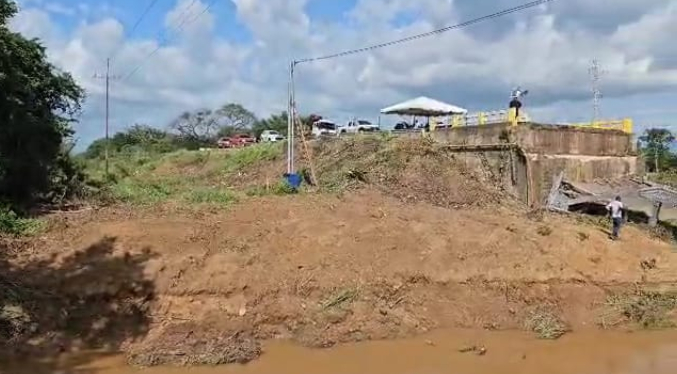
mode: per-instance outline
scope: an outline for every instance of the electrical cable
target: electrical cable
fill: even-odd
[[[122,81],[126,81],[134,74],[143,67],[144,64],[164,46],[160,42],[157,47],[147,54],[141,62],[127,74],[123,77]],[[197,20],[209,10],[215,2],[217,0],[211,0],[200,13],[190,19],[190,22],[185,22],[189,19],[186,16],[178,26],[177,24],[177,32],[180,32],[187,25]],[[186,9],[187,9],[198,0],[194,0]],[[179,30],[178,27],[182,27]]]
[[[146,7],[139,17],[137,19],[131,29],[129,33],[128,37],[134,34],[134,33],[153,7],[156,5],[159,0],[151,0]],[[110,55],[109,59],[112,60],[116,57],[120,49],[119,48],[115,50],[115,52]]]
[[[141,23],[145,17],[149,12],[156,4],[159,0],[151,0],[140,16],[137,20],[132,27],[129,34],[133,34]]]
[[[346,51],[323,56],[294,60],[294,64],[317,61],[331,59],[356,54],[416,40],[431,36],[437,35],[452,30],[462,28],[485,21],[501,17],[510,14],[536,7],[553,1],[555,0],[537,0],[517,6],[457,24],[428,32],[415,35],[396,40],[370,46]]]

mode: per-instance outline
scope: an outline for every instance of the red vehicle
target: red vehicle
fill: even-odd
[[[251,145],[256,143],[256,139],[248,135],[244,134],[240,134],[230,138],[231,143],[236,147],[242,147]]]
[[[231,138],[225,137],[221,138],[217,141],[217,147],[220,148],[224,149],[226,148],[230,148],[234,147],[234,144]]]

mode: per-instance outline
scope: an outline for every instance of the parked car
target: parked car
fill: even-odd
[[[321,119],[313,123],[312,130],[312,134],[314,137],[327,136],[334,136],[338,135],[338,126],[333,122],[325,119]]]
[[[259,138],[261,142],[275,142],[282,141],[286,138],[285,137],[277,131],[273,130],[265,130],[261,133],[260,138]]]
[[[217,148],[224,149],[233,147],[233,143],[231,138],[225,137],[223,137],[217,140]]]
[[[380,130],[379,126],[373,124],[369,121],[365,120],[359,120],[355,119],[348,122],[346,126],[341,126],[338,133],[349,133],[368,132],[372,132]]]
[[[415,124],[411,124],[405,121],[400,121],[402,122],[398,122],[394,127],[395,130],[410,130],[415,128],[416,126]]]
[[[257,140],[253,137],[249,135],[245,134],[239,134],[229,139],[231,139],[233,146],[238,147],[243,147],[255,144]]]

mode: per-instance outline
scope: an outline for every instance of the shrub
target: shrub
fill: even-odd
[[[15,236],[29,236],[37,234],[43,226],[41,221],[35,219],[23,218],[19,217],[15,212],[5,207],[0,208],[0,233]]]

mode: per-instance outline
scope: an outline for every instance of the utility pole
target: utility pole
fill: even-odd
[[[593,117],[592,119],[593,125],[599,120],[600,116],[600,102],[602,95],[600,88],[601,75],[603,74],[601,67],[597,59],[593,59],[590,66],[589,71],[590,76],[592,83],[593,105]]]
[[[105,174],[107,178],[109,175],[109,110],[109,104],[110,80],[120,78],[116,76],[111,76],[110,71],[110,58],[106,58],[106,71],[105,75],[94,74],[94,78],[103,79],[105,80],[105,155],[104,153],[105,161]]]

